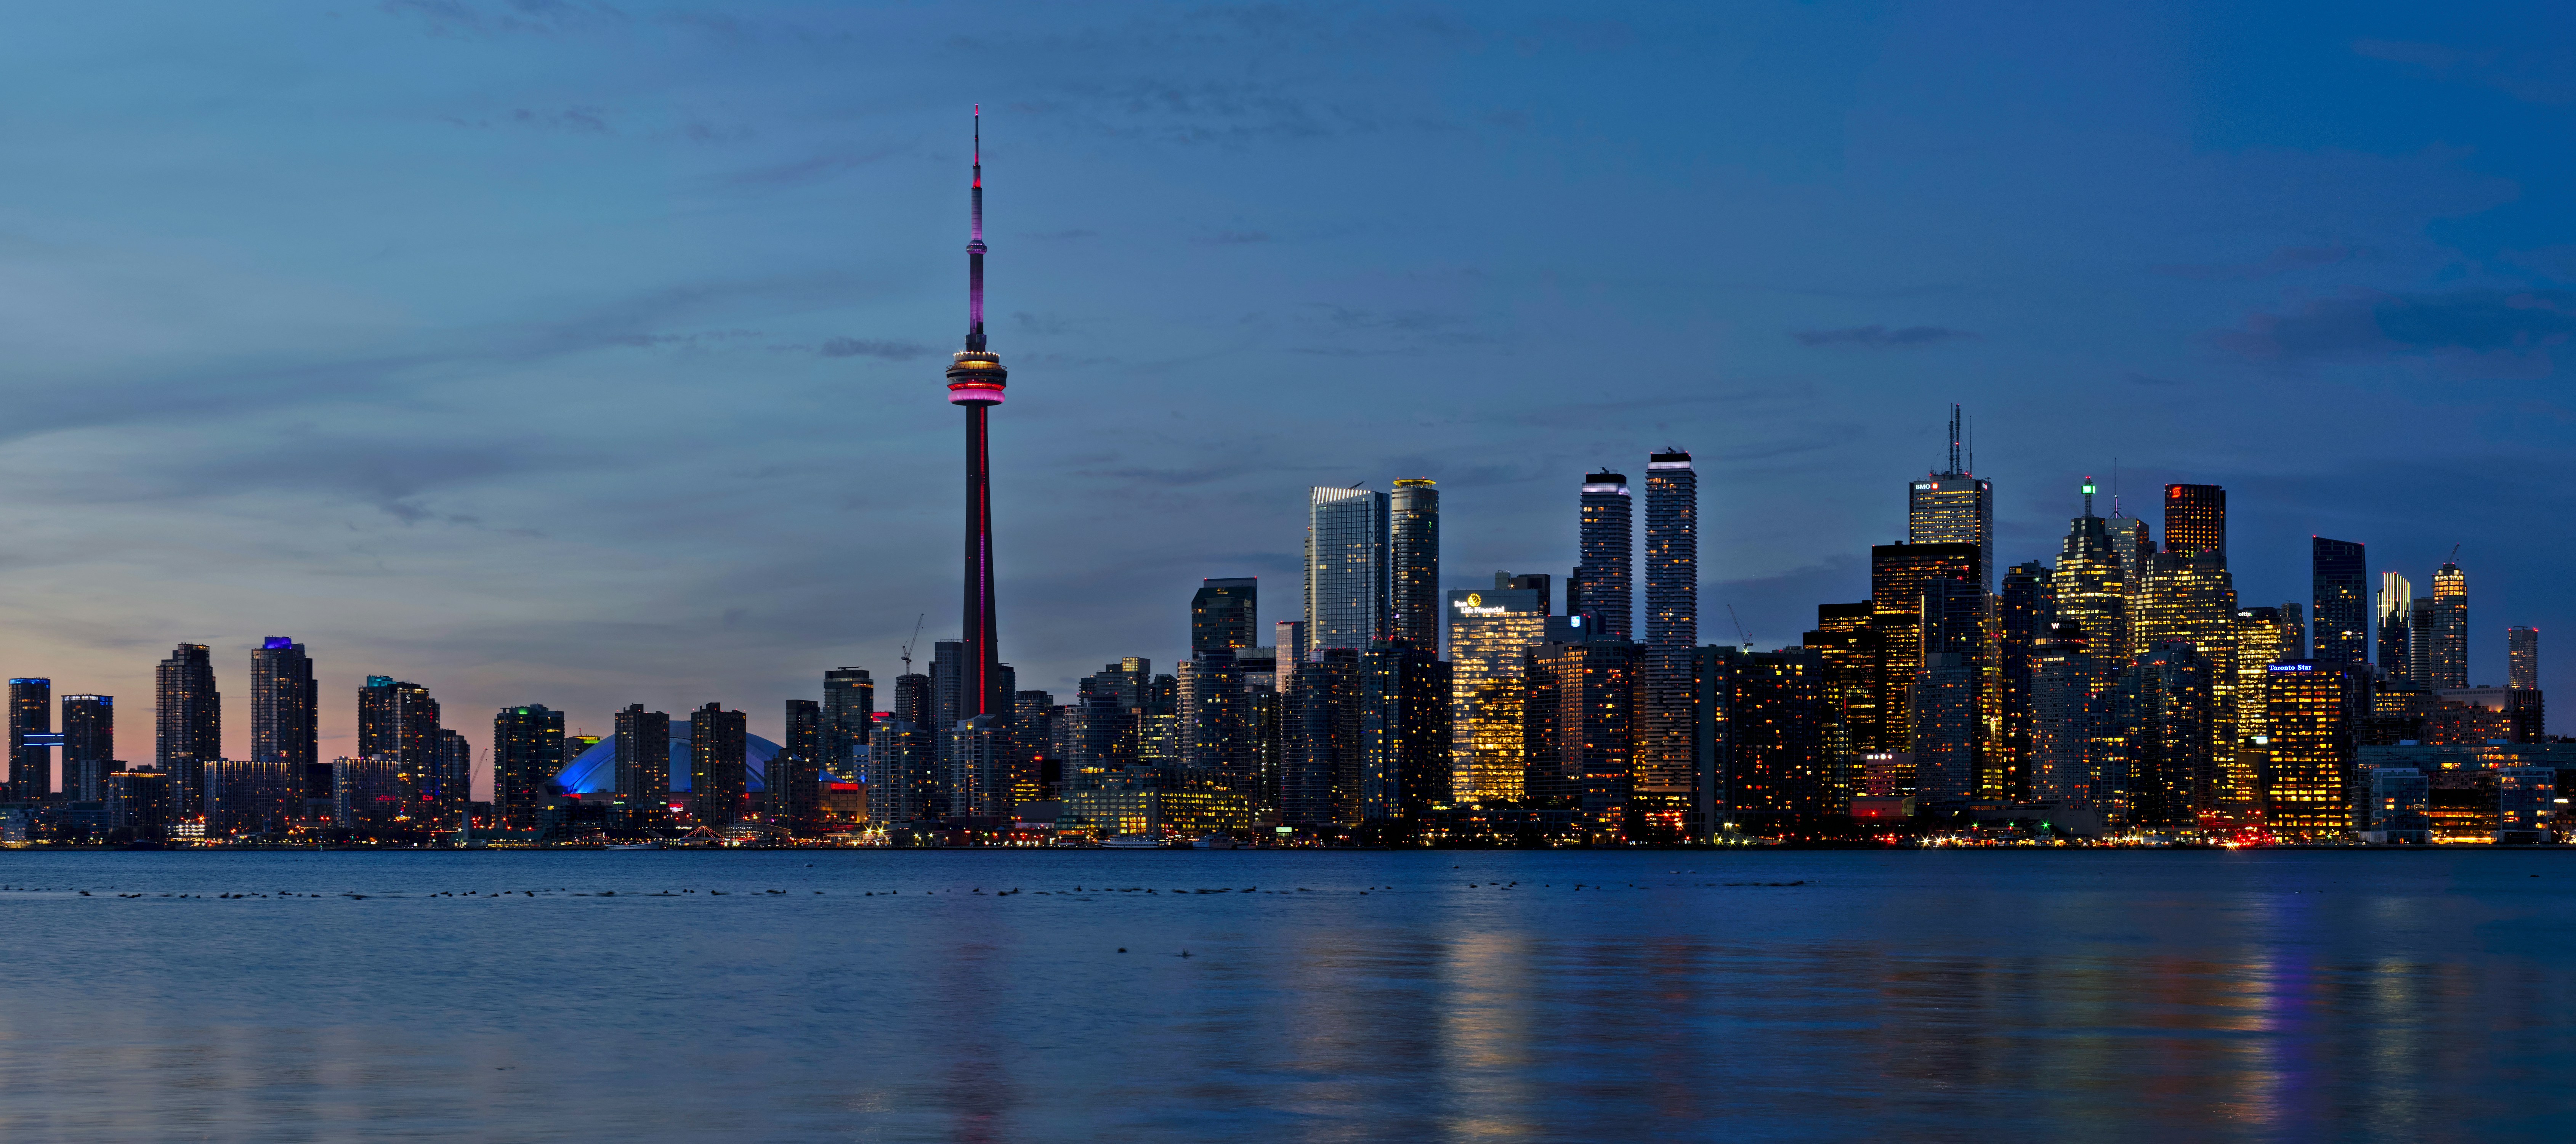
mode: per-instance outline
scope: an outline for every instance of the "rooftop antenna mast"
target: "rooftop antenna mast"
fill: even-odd
[[[926,613],[917,616],[915,633],[902,646],[900,657],[904,667],[903,674],[910,675],[913,659],[912,650],[917,642],[923,622],[926,618]]]
[[[1949,429],[1948,464],[1944,474],[1959,474],[1963,472],[1961,468],[1961,406],[1953,402],[1950,407]]]

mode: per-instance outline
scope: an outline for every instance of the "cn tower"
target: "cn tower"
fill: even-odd
[[[984,256],[987,249],[982,237],[982,190],[980,168],[980,104],[975,109],[975,139],[972,191],[972,234],[968,246],[970,324],[964,347],[946,373],[950,403],[966,407],[966,520],[964,562],[963,636],[966,679],[961,681],[959,719],[1009,710],[1007,697],[998,695],[999,660],[996,634],[987,422],[989,408],[1003,401],[1008,376],[997,355],[987,352],[984,322]]]

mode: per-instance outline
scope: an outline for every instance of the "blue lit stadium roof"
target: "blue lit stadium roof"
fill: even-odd
[[[612,734],[587,750],[556,776],[553,781],[569,792],[585,794],[614,790],[614,767],[616,736]],[[690,723],[675,719],[671,725],[670,760],[670,788],[677,793],[691,790]],[[766,764],[780,752],[780,746],[758,735],[747,735],[747,790],[764,791]]]

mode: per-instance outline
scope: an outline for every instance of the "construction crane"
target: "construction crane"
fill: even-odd
[[[1737,616],[1733,607],[1730,603],[1727,607],[1730,619],[1738,632],[1742,648],[1749,653],[1753,648],[1753,642]]]
[[[914,658],[912,653],[927,613],[917,615],[915,632],[902,646],[900,658],[904,666],[903,674],[907,675],[911,674],[911,666]]]

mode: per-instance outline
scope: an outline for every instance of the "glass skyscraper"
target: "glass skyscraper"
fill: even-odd
[[[52,731],[52,692],[49,678],[14,678],[9,680],[8,745],[10,758],[9,793],[16,800],[41,800],[53,793],[53,747],[27,741],[30,735],[49,735]]]
[[[563,770],[564,713],[534,704],[501,709],[495,716],[492,755],[492,813],[505,829],[528,830],[536,827],[543,799],[543,784]]]
[[[1578,554],[1579,562],[1567,584],[1567,615],[1593,615],[1599,639],[1633,640],[1633,520],[1631,494],[1623,474],[1604,471],[1586,475],[1579,497]]]
[[[1689,452],[1670,451],[1651,454],[1647,468],[1645,562],[1647,652],[1642,666],[1641,723],[1634,794],[1648,831],[1658,838],[1706,837],[1716,826],[1696,821],[1694,787],[1698,773],[1692,651],[1698,642],[1698,560],[1696,475]]]
[[[2312,658],[2318,665],[2367,663],[2369,620],[2365,545],[2315,536],[2312,540],[2312,604],[2310,609]]]
[[[1994,552],[1993,493],[1990,481],[1972,476],[1963,462],[1960,407],[1953,403],[1949,423],[1949,444],[1946,469],[1909,483],[1907,543],[1912,544],[1972,544],[1980,551],[1980,591],[1992,593],[1995,564]]]
[[[2381,577],[2376,606],[2378,627],[2377,640],[2377,663],[2383,676],[2393,679],[2412,678],[2412,640],[2413,606],[2410,581],[2396,572],[2383,572]]]
[[[2431,598],[2416,604],[2413,642],[2423,652],[2415,678],[2436,689],[2468,687],[2468,600],[2464,573],[2456,563],[2446,562],[2434,572]]]
[[[874,710],[874,687],[869,671],[854,666],[825,670],[823,683],[822,718],[819,764],[845,781],[861,781],[858,759],[871,734]]]
[[[691,713],[690,728],[692,790],[690,807],[697,822],[720,831],[741,820],[747,812],[747,718],[742,711],[724,709],[721,703],[711,702]]]
[[[1392,625],[1389,634],[1419,650],[1438,655],[1441,623],[1439,576],[1440,532],[1439,495],[1433,481],[1426,479],[1398,479],[1389,498]]]
[[[113,757],[114,707],[111,695],[64,695],[61,701],[63,751],[62,762],[64,793],[71,798],[91,802],[104,801]]]
[[[1205,579],[1192,598],[1190,624],[1191,652],[1195,654],[1209,650],[1257,647],[1257,577]]]
[[[1387,633],[1391,612],[1389,495],[1360,489],[1316,487],[1310,490],[1305,569],[1306,645],[1309,649],[1333,648],[1364,649]]]

